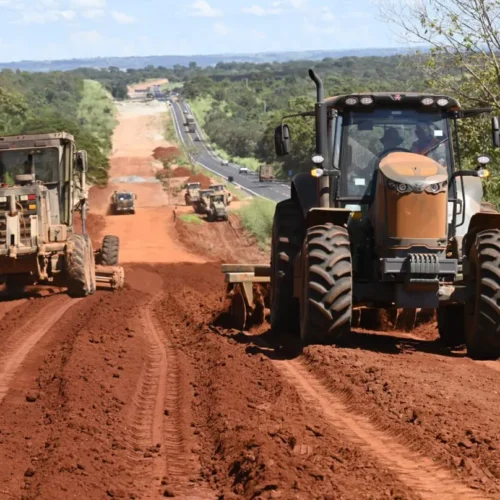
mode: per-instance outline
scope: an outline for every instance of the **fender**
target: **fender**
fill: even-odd
[[[317,225],[321,225],[328,222],[336,225],[343,226],[347,223],[351,210],[340,208],[325,208],[319,207],[319,201],[317,185],[317,179],[311,176],[310,173],[303,172],[295,175],[292,181],[291,190],[291,197],[301,208],[305,220],[306,228]]]
[[[500,213],[488,212],[478,212],[471,217],[468,230],[464,238],[463,245],[463,254],[468,255],[478,233],[484,230],[493,229],[500,229]]]

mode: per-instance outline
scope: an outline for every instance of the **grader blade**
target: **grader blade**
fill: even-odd
[[[269,305],[270,266],[266,265],[256,265],[224,264],[221,271],[225,274],[226,290],[226,301],[231,322],[231,326],[237,329],[244,330],[254,325],[262,324],[265,319],[265,312]]]
[[[124,286],[124,281],[125,277],[124,268],[120,266],[110,266],[96,265],[96,282],[98,288],[102,288],[116,290],[121,290]]]

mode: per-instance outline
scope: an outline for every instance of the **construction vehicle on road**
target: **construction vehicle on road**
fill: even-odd
[[[86,186],[87,156],[86,151],[76,151],[74,137],[64,132],[56,133],[0,137],[0,273],[9,293],[18,294],[28,285],[45,284],[66,287],[69,294],[75,297],[83,297],[94,293],[97,286],[102,285],[116,289],[122,288],[124,283],[124,270],[118,265],[119,239],[115,236],[105,236],[101,250],[94,252],[91,240],[86,231],[86,223],[88,190]],[[76,234],[74,224],[74,212],[80,212],[82,220],[82,234]]]
[[[255,290],[267,285],[270,296],[263,303],[269,306],[272,331],[283,335],[298,333],[303,344],[336,342],[350,333],[354,308],[364,307],[376,310],[395,308],[410,310],[420,308],[436,310],[441,341],[451,346],[465,343],[470,356],[477,358],[496,358],[500,356],[500,214],[490,208],[482,209],[483,179],[488,176],[489,156],[479,156],[475,170],[463,170],[461,166],[458,121],[491,112],[490,108],[462,109],[457,99],[443,95],[395,92],[351,94],[324,99],[323,83],[313,70],[309,73],[317,88],[317,101],[314,109],[293,116],[316,118],[316,144],[310,171],[296,174],[292,180],[291,197],[277,204],[273,221],[271,266],[237,265],[222,266],[232,301],[231,312],[241,328],[256,309],[262,310]],[[291,146],[290,129],[283,121],[275,130],[275,148],[278,156],[288,155]],[[499,118],[492,118],[493,146],[500,147]]]
[[[194,118],[191,114],[187,114],[186,116],[186,120],[185,125],[190,133],[194,133],[195,131],[195,122]]]
[[[224,201],[226,205],[230,205],[233,199],[233,197],[232,193],[228,190],[224,184],[213,184],[212,186],[211,184],[211,189],[217,194],[223,194],[224,196]]]
[[[222,220],[227,222],[229,218],[224,194],[220,193],[212,192],[208,198],[202,198],[202,206],[201,210],[205,213],[209,222]]]
[[[198,201],[200,196],[201,183],[197,182],[193,182],[195,183],[187,183],[186,186],[186,191],[184,196],[186,205],[188,206],[194,204],[194,202]]]
[[[111,198],[111,213],[115,215],[120,214],[135,214],[135,200],[137,199],[137,195],[131,192],[114,191]]]
[[[274,181],[275,177],[275,172],[273,167],[269,165],[261,165],[259,169],[259,182]]]

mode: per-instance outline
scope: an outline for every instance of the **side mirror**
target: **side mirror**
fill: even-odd
[[[492,120],[492,139],[493,145],[496,149],[500,147],[500,126],[499,117],[493,117]]]
[[[275,138],[274,136],[275,143],[275,147],[276,155],[279,157],[288,155],[290,152],[290,134],[288,125],[282,124],[275,128]]]
[[[88,156],[86,151],[82,150],[81,151],[77,151],[76,156],[76,168],[81,172],[87,172],[88,168]]]

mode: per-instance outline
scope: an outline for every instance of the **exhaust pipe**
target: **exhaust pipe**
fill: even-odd
[[[9,195],[9,216],[12,217],[16,216],[18,212],[17,211],[15,196],[16,195]]]
[[[325,160],[318,166],[325,171],[325,161],[327,170],[330,166],[328,148],[328,127],[327,106],[324,101],[324,85],[319,76],[315,73],[313,69],[309,69],[309,75],[315,84],[317,91],[317,101],[315,107],[316,148],[316,155],[322,156]],[[330,208],[330,181],[328,175],[322,175],[318,181],[318,190],[319,206],[322,208]]]
[[[315,84],[317,89],[317,102],[320,103],[324,102],[324,87],[323,83],[321,79],[315,72],[313,69],[309,69],[309,75]]]

